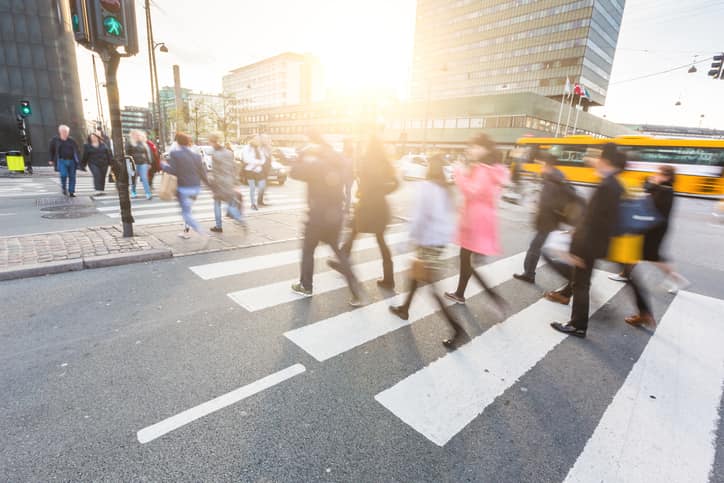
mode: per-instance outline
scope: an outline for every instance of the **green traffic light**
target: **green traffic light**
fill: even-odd
[[[73,14],[72,17],[72,28],[75,33],[80,32],[80,22],[78,14]]]
[[[112,16],[108,16],[104,18],[103,23],[104,28],[107,34],[118,37],[122,35],[123,27],[121,23],[116,17]]]
[[[19,111],[20,115],[24,118],[29,116],[32,114],[32,110],[29,102],[27,101],[22,101],[20,102]]]

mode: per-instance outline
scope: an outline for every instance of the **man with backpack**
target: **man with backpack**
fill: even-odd
[[[549,235],[552,231],[556,230],[561,222],[575,227],[585,202],[577,195],[574,188],[570,185],[562,172],[556,167],[557,161],[556,157],[545,151],[536,153],[535,162],[543,164],[541,172],[543,184],[535,222],[536,233],[529,246],[524,263],[524,273],[514,274],[514,278],[531,284],[535,283],[536,268],[541,255],[541,249]]]

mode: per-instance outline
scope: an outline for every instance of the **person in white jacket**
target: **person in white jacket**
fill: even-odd
[[[264,163],[265,165],[267,155],[261,146],[261,139],[259,135],[255,135],[243,150],[242,157],[244,165],[245,177],[249,186],[249,191],[252,209],[258,210],[256,192],[257,186],[261,192],[265,186]]]
[[[409,284],[410,289],[405,302],[401,305],[388,308],[392,313],[404,320],[409,319],[409,308],[415,293],[420,283],[432,283],[434,276],[442,266],[442,257],[447,245],[451,242],[455,226],[455,213],[452,189],[447,180],[443,168],[445,163],[443,155],[435,155],[430,160],[426,180],[419,184],[410,222],[410,240],[416,245],[416,257],[413,262]],[[454,336],[443,341],[446,346],[452,346],[459,332],[459,326],[450,313],[442,298],[433,288],[432,294],[454,332]]]

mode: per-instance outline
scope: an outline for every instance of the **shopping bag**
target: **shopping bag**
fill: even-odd
[[[630,199],[625,199],[620,202],[619,209],[619,218],[616,234],[642,234],[647,232],[656,227],[664,221],[663,217],[656,208],[650,196],[642,198]]]
[[[570,253],[570,249],[572,238],[572,232],[564,230],[555,230],[549,234],[541,250],[542,253],[545,259],[568,265],[573,265],[572,259]]]
[[[610,261],[625,264],[634,264],[640,261],[642,257],[644,236],[639,234],[625,234],[611,238],[609,246],[609,250],[607,259]]]
[[[159,197],[161,200],[168,201],[173,200],[177,196],[178,186],[177,181],[177,177],[168,173],[164,172],[161,179],[161,183],[159,193]]]

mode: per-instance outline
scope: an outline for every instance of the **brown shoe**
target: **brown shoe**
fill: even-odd
[[[656,322],[654,318],[649,314],[639,314],[631,316],[625,318],[625,322],[633,326],[647,326],[651,328],[656,328]]]
[[[558,303],[564,305],[569,305],[571,296],[566,296],[558,292],[554,291],[550,291],[545,293],[545,298],[550,301]]]

